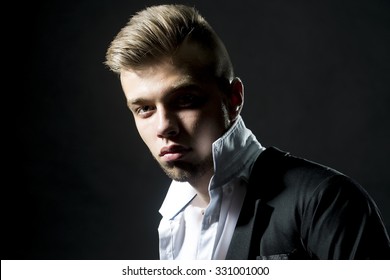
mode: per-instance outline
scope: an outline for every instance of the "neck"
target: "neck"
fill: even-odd
[[[191,186],[195,189],[199,198],[200,203],[205,207],[209,204],[210,200],[209,189],[209,184],[211,179],[213,175],[213,172],[210,172],[210,174],[205,174],[200,178],[198,178],[194,180],[190,180],[189,182]]]

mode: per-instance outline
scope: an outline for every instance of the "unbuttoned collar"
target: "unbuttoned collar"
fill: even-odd
[[[209,186],[209,192],[216,188],[220,187],[234,178],[238,178],[248,181],[250,173],[250,168],[253,163],[253,158],[259,154],[263,148],[250,130],[246,128],[240,115],[235,122],[225,134],[214,142],[212,146],[212,150],[214,165],[214,175],[211,180]],[[196,195],[196,191],[188,182],[182,182],[172,181],[169,190],[159,211],[163,217],[170,219],[177,215],[181,210],[187,206]]]

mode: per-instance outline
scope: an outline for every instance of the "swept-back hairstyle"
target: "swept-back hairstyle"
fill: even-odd
[[[162,59],[167,57],[174,56],[176,52],[185,41],[197,44],[204,50],[211,54],[212,59],[211,63],[214,63],[215,72],[220,78],[224,78],[230,80],[233,76],[233,68],[228,54],[224,45],[213,29],[194,7],[183,5],[170,4],[168,5],[162,5],[152,6],[140,11],[134,15],[120,31],[112,41],[106,53],[106,59],[105,63],[111,71],[119,74],[121,70],[132,69],[138,69],[157,62]]]

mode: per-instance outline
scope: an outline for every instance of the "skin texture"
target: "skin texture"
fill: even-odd
[[[197,47],[188,45],[181,48],[176,56],[163,59],[140,69],[129,69],[121,71],[121,84],[127,100],[128,106],[133,114],[137,129],[141,137],[158,163],[169,177],[178,181],[187,181],[195,188],[199,195],[205,203],[209,203],[208,184],[214,172],[212,156],[212,143],[220,137],[231,125],[239,114],[243,101],[243,86],[239,79],[233,79],[228,89],[223,92],[216,82],[206,55],[202,56],[202,50]]]

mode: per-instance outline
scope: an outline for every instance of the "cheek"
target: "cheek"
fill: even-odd
[[[137,130],[140,136],[143,141],[152,152],[153,152],[153,132],[151,129],[152,126],[148,125],[144,123],[140,123],[136,121],[135,123],[136,125]]]
[[[206,126],[208,129],[214,132],[214,134],[218,134],[218,138],[222,135],[224,131],[226,131],[229,125],[229,118],[228,113],[226,107],[223,103],[218,103],[213,106],[207,110],[204,111],[203,114],[202,118],[205,120]]]
[[[211,108],[213,109],[201,111],[197,111],[183,117],[182,122],[185,127],[186,131],[191,135],[193,139],[197,139],[200,145],[205,145],[203,146],[208,147],[225,132],[228,124],[228,120],[227,115],[222,108],[216,109],[216,107]]]

